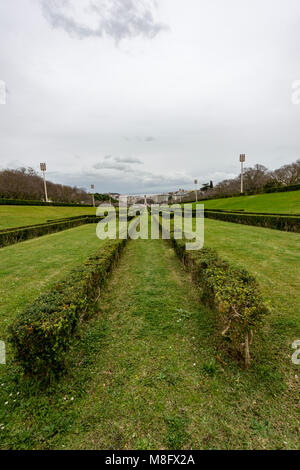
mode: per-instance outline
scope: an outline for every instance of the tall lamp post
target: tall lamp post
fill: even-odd
[[[245,154],[241,154],[240,156],[241,168],[241,194],[245,193],[244,192],[244,163],[246,158]]]
[[[45,199],[46,203],[50,202],[48,201],[47,186],[46,181],[45,174],[47,167],[46,168],[46,163],[41,163],[40,166],[40,168],[43,173],[44,187],[45,195]]]
[[[195,192],[196,200],[196,204],[198,201],[198,196],[197,192],[198,180],[196,179],[194,180],[195,188]]]
[[[93,183],[91,186],[92,194],[92,199],[93,207],[95,207],[95,202],[94,191],[95,187]]]

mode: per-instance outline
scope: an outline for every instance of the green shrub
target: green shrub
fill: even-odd
[[[254,334],[258,331],[262,324],[265,317],[268,313],[269,309],[266,302],[262,298],[259,287],[254,277],[245,270],[234,267],[227,262],[221,259],[215,251],[209,248],[204,248],[198,251],[185,251],[185,240],[175,240],[171,235],[171,242],[176,252],[191,272],[195,281],[202,291],[202,300],[215,309],[218,313],[218,323],[220,332],[230,345],[232,350],[243,353],[246,367],[250,366],[250,347],[252,343]]]
[[[48,203],[41,201],[24,200],[18,199],[14,199],[0,198],[0,205],[8,205],[39,206],[44,206],[65,207],[93,207],[92,205],[82,204],[71,203],[49,202]]]
[[[274,229],[278,230],[295,232],[300,233],[300,217],[290,216],[281,216],[253,214],[238,213],[228,212],[222,212],[211,210],[205,210],[205,217],[224,221],[248,225],[259,226],[261,227]]]
[[[7,229],[0,231],[0,248],[14,244],[23,241],[38,237],[44,235],[61,231],[76,227],[85,224],[94,222],[94,217],[85,217],[83,218],[79,218],[68,220],[54,222],[22,227]]]
[[[64,369],[66,352],[70,348],[74,334],[79,324],[93,314],[96,309],[101,287],[118,258],[125,244],[125,240],[114,240],[105,242],[100,249],[81,266],[75,270],[65,279],[55,285],[46,295],[42,295],[22,312],[9,329],[9,341],[13,346],[16,360],[23,368],[26,374],[38,376],[42,378],[55,376]]]

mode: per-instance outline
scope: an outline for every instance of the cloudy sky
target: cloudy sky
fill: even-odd
[[[148,193],[192,187],[195,177],[203,184],[212,178],[215,182],[239,173],[238,155],[246,152],[248,166],[259,162],[272,169],[300,158],[299,138],[300,107],[292,103],[292,84],[300,78],[300,0],[5,0],[0,0],[0,79],[6,83],[6,105],[0,105],[0,168],[27,166],[39,169],[39,162],[47,161],[49,180],[88,188],[93,182],[99,192]]]

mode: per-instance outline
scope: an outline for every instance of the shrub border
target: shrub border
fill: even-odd
[[[27,375],[38,377],[42,379],[55,377],[65,369],[65,358],[80,323],[88,318],[95,312],[103,284],[121,255],[127,240],[110,240],[105,242],[95,254],[87,259],[83,265],[72,271],[65,279],[53,286],[48,293],[39,297],[21,313],[9,328],[9,341],[13,347],[15,359]]]
[[[221,259],[216,251],[208,247],[197,251],[187,251],[185,246],[186,240],[178,240],[174,238],[174,232],[171,232],[170,242],[177,255],[191,273],[194,281],[202,289],[202,301],[217,312],[219,331],[220,335],[227,340],[232,350],[239,353],[243,353],[246,368],[250,367],[251,362],[250,351],[254,336],[262,325],[265,317],[269,312],[269,306],[262,297],[259,286],[255,278],[244,269],[239,268]]]
[[[300,217],[286,216],[262,215],[255,214],[233,213],[216,212],[207,210],[205,213],[205,217],[223,221],[236,223],[246,225],[256,226],[284,231],[300,233]]]

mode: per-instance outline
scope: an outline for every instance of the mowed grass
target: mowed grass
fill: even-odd
[[[208,219],[205,219],[205,246],[215,248],[222,257],[230,262],[245,268],[255,276],[265,297],[270,300],[271,313],[267,320],[265,327],[258,341],[264,344],[264,350],[272,351],[273,359],[264,363],[258,358],[263,373],[272,377],[284,377],[284,381],[292,391],[295,386],[299,399],[300,377],[298,380],[299,366],[292,365],[291,358],[293,351],[291,346],[294,341],[300,339],[300,235],[268,229],[242,225]]]
[[[48,220],[54,220],[67,217],[71,217],[89,214],[94,216],[96,213],[96,209],[91,207],[54,207],[48,206],[44,207],[40,206],[4,206],[0,205],[0,230],[8,228],[44,223]]]
[[[1,449],[242,449],[299,449],[299,392],[296,381],[287,384],[277,367],[278,357],[272,355],[277,347],[269,349],[269,341],[257,348],[254,367],[247,371],[219,350],[216,335],[214,314],[201,304],[199,293],[169,244],[160,240],[152,241],[130,241],[123,256],[102,293],[98,314],[88,323],[82,325],[81,336],[75,343],[70,359],[68,375],[57,384],[53,384],[46,390],[39,389],[24,380],[11,368],[0,388]]]
[[[250,196],[245,196],[229,198],[204,201],[199,203],[204,204],[206,209],[216,209],[237,210],[244,209],[245,211],[256,212],[279,213],[296,214],[300,214],[300,191],[290,191],[292,192],[280,193],[262,194]]]
[[[12,320],[25,306],[39,295],[48,289],[50,284],[61,278],[77,264],[79,264],[99,247],[102,242],[96,237],[96,224],[89,224],[61,232],[48,235],[0,249],[0,339],[4,340],[6,336],[6,328]]]

